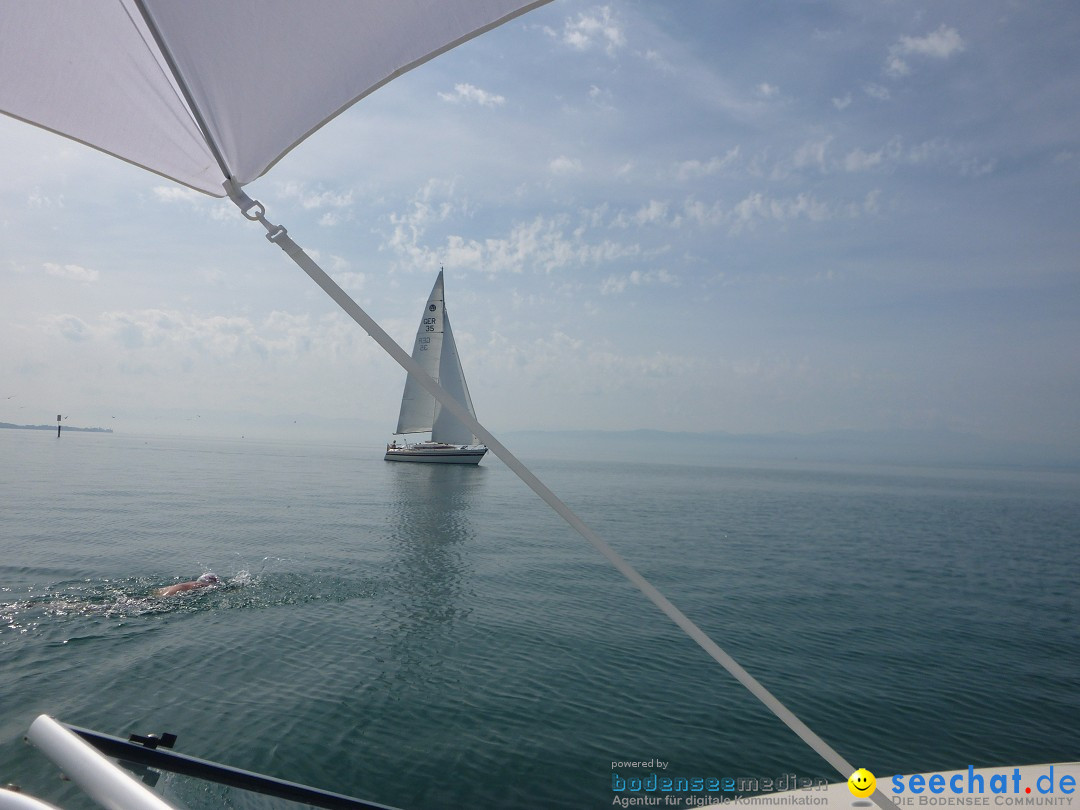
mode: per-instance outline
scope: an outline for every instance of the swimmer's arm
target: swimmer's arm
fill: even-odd
[[[194,588],[201,587],[201,584],[188,582],[157,589],[154,591],[155,595],[164,597],[174,595],[178,593],[194,589]]]

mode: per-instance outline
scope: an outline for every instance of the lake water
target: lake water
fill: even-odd
[[[650,770],[612,763],[663,761],[670,776],[772,778],[786,773],[837,780],[833,772],[490,455],[478,469],[385,463],[380,448],[87,434],[0,430],[0,779],[69,809],[92,805],[21,737],[38,713],[112,734],[174,732],[178,751],[403,808],[611,807],[613,774],[643,776]],[[713,466],[541,460],[530,465],[582,518],[849,761],[881,774],[1080,759],[1080,476],[1076,472],[782,464],[727,466],[719,458]],[[159,787],[190,807],[247,806],[236,791],[169,776]],[[162,600],[151,589],[210,571],[226,585]]]

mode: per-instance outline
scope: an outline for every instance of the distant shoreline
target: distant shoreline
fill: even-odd
[[[19,425],[11,423],[0,422],[0,428],[7,429],[38,430],[53,430],[55,425]],[[87,428],[71,426],[63,426],[64,431],[90,432],[103,433],[113,433],[112,429],[107,428],[93,427]]]

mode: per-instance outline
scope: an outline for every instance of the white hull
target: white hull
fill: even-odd
[[[421,443],[419,444],[400,446],[388,445],[383,460],[426,463],[459,464],[477,465],[487,451],[486,447],[477,445],[465,446],[449,445],[438,443]]]

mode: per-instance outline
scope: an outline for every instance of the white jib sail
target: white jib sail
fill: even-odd
[[[443,310],[444,330],[445,329],[440,364],[440,383],[457,401],[462,403],[470,414],[475,417],[474,411],[457,350],[449,319]],[[479,443],[473,433],[446,409],[436,403],[435,421],[432,430],[432,440],[450,444],[467,445]]]
[[[475,417],[473,408],[448,317],[445,310],[443,272],[440,271],[425,306],[412,351],[412,357],[459,402]],[[432,441],[463,445],[478,443],[474,434],[446,410],[409,375],[405,385],[396,433],[400,434],[432,431]]]

